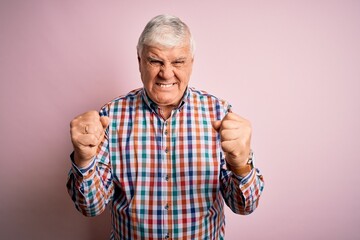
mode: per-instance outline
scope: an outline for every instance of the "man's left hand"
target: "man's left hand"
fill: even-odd
[[[246,167],[250,152],[250,148],[251,134],[252,130],[250,122],[236,114],[231,112],[230,112],[221,120],[219,120],[212,123],[214,129],[220,134],[221,140],[221,147],[225,154],[225,158],[227,163],[230,167],[233,172],[240,172],[240,175],[247,175],[241,170]]]

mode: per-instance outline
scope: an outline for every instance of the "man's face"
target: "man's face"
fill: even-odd
[[[167,48],[160,46],[144,46],[141,56],[139,56],[139,67],[142,81],[148,95],[151,99],[153,101],[161,107],[176,107],[179,103],[185,91],[189,81],[192,70],[193,59],[189,45],[171,48]]]

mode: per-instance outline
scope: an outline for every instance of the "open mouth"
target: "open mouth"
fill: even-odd
[[[176,84],[177,83],[165,84],[156,83],[156,85],[160,86],[162,88],[168,88]]]

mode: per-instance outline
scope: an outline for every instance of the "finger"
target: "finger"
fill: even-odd
[[[78,116],[77,118],[89,119],[93,119],[100,118],[99,112],[95,110],[91,110],[91,111],[86,112]]]
[[[249,122],[245,119],[234,113],[229,111],[222,120],[217,120],[219,121],[212,122],[213,128],[217,131],[221,130],[219,129],[222,128],[231,128],[236,129],[234,128],[239,128],[241,123],[245,123]]]
[[[239,133],[239,131],[232,129],[223,129],[221,132],[221,140],[223,141],[236,140],[240,138],[241,133]]]
[[[233,112],[228,112],[224,118],[223,120],[228,120],[243,121],[248,121],[248,120],[244,118]]]
[[[236,129],[240,128],[243,123],[237,120],[232,120],[226,119],[222,121],[221,128],[224,129]]]
[[[78,125],[82,133],[87,134],[93,134],[100,135],[107,126],[109,123],[109,121],[107,117],[104,117],[103,119],[98,115],[96,116],[94,116],[94,118],[87,119],[83,119]]]
[[[84,135],[94,135],[98,140],[102,140],[104,138],[105,134],[105,130],[100,123],[99,121],[99,124],[97,126],[93,126],[92,130],[91,130],[86,134]]]
[[[218,121],[213,121],[212,124],[213,128],[218,132],[220,129],[222,121],[220,120],[216,120]]]
[[[81,127],[85,128],[86,125],[92,124],[98,122],[100,118],[99,113],[95,111],[91,111],[84,113],[74,118],[70,123],[70,127],[72,128]],[[83,130],[85,129],[80,129]]]
[[[108,126],[110,121],[109,117],[105,116],[101,116],[100,119],[103,129],[106,129]]]
[[[102,130],[102,126],[100,124],[96,123],[84,123],[82,124],[83,126],[83,130],[84,128],[83,133],[86,134],[90,134],[99,135],[100,131]]]
[[[225,115],[224,119],[235,120],[239,120],[239,118],[242,118],[235,113],[233,112],[229,112]]]
[[[84,146],[92,147],[97,146],[100,144],[101,140],[96,135],[92,134],[82,134],[78,136],[75,141],[76,141],[77,144]]]
[[[239,147],[239,143],[238,143],[235,141],[229,140],[231,141],[222,141],[221,143],[221,147],[224,152],[230,154],[234,155],[239,154],[241,147]]]
[[[100,118],[99,113],[97,111],[93,110],[91,111],[89,111],[81,114],[77,116],[73,119],[73,121],[75,124],[80,122],[84,122],[88,121],[92,119]]]

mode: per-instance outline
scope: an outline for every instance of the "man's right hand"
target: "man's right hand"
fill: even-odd
[[[109,118],[105,116],[100,117],[99,113],[96,111],[89,111],[78,116],[71,121],[70,125],[71,139],[73,144],[74,150],[74,162],[79,168],[87,166],[96,154],[98,147],[102,141],[105,135],[105,131],[109,124]]]

